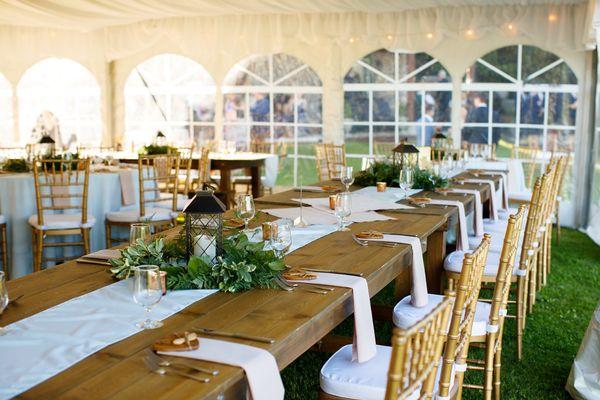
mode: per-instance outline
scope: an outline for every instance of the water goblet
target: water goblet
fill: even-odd
[[[413,175],[413,170],[409,167],[405,167],[400,170],[399,184],[400,188],[403,190],[404,194],[404,198],[405,200],[408,196],[408,189],[412,188],[414,176]]]
[[[162,296],[162,284],[160,274],[159,267],[155,265],[142,265],[134,267],[133,298],[135,302],[145,308],[147,315],[147,319],[140,323],[136,324],[137,327],[143,329],[155,329],[163,326],[162,321],[154,321],[150,319],[150,314],[152,307],[158,303]]]
[[[339,221],[338,231],[350,231],[345,225],[345,219],[351,215],[351,197],[349,192],[344,192],[336,195],[335,202],[335,214]]]
[[[340,177],[341,184],[342,183],[345,187],[347,192],[348,190],[349,192],[349,187],[354,183],[353,168],[352,166],[345,166],[341,168]]]
[[[244,233],[248,233],[248,224],[251,219],[254,218],[256,212],[252,194],[241,194],[236,197],[235,213],[237,218],[244,220]]]
[[[276,253],[280,258],[288,251],[291,246],[292,242],[292,221],[288,219],[281,219],[281,220],[274,222],[271,228],[271,232],[269,242],[271,247]]]
[[[150,225],[146,223],[135,223],[131,224],[130,231],[130,239],[129,241],[130,245],[134,245],[140,240],[146,243],[150,238],[151,234],[150,229]]]

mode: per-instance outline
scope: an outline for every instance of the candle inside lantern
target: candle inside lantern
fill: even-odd
[[[206,256],[212,260],[216,254],[216,247],[213,238],[207,235],[199,234],[201,235],[196,236],[194,242],[194,250],[193,255],[201,257]]]

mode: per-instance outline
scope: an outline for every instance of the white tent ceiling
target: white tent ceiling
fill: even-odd
[[[546,4],[565,4],[584,3],[588,0],[398,0],[222,0],[48,0],[44,1],[34,0],[5,0],[0,3],[0,25],[22,26],[46,28],[71,29],[86,31],[156,19],[175,17],[208,16],[251,14],[265,14],[365,12],[374,13],[381,13],[440,7],[473,6],[492,6],[513,5],[522,6]]]

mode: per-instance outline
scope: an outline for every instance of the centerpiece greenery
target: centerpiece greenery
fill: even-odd
[[[173,147],[167,145],[163,145],[151,144],[143,147],[142,154],[149,155],[162,155],[176,153],[177,149]]]
[[[399,187],[400,166],[388,160],[382,160],[380,161],[375,161],[366,169],[358,173],[355,178],[355,184],[362,186],[375,186],[377,182],[386,182],[389,187]],[[412,188],[416,189],[433,190],[437,188],[444,188],[448,186],[448,179],[435,174],[431,170],[421,169],[417,167],[414,171]]]
[[[175,240],[168,242],[163,238],[159,238],[147,244],[141,240],[125,249],[121,250],[121,258],[110,260],[111,266],[110,270],[117,279],[124,279],[132,275],[132,267],[145,264],[158,265],[162,271],[167,272],[166,285],[169,290],[198,289],[218,289],[225,292],[238,292],[248,290],[255,287],[266,288],[274,288],[278,287],[274,281],[286,267],[282,257],[277,256],[274,251],[265,249],[265,242],[251,242],[244,233],[226,237],[223,242],[223,256],[214,264],[210,263],[207,258],[192,256],[186,263],[185,254],[185,242],[183,236],[179,236]]]
[[[6,172],[19,173],[23,173],[28,172],[32,169],[30,165],[26,159],[8,159],[2,166],[2,170]]]

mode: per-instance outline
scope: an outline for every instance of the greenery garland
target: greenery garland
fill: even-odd
[[[159,155],[176,154],[178,149],[167,145],[161,145],[151,144],[143,147],[142,154],[149,155]]]
[[[2,170],[6,172],[18,173],[22,173],[29,172],[31,168],[30,164],[24,159],[7,159],[2,166]]]
[[[389,187],[399,187],[400,166],[388,160],[382,160],[380,161],[375,161],[366,169],[358,173],[355,178],[355,184],[362,186],[375,186],[377,182],[386,182]],[[414,168],[413,183],[412,188],[416,189],[433,190],[437,188],[443,188],[448,186],[449,180],[433,173],[432,171],[418,168]]]
[[[435,174],[431,171],[422,169],[415,169],[413,176],[413,182],[412,189],[421,189],[431,191],[433,191],[437,188],[447,188],[449,183],[448,179]]]
[[[255,287],[266,288],[274,288],[279,287],[274,281],[286,267],[282,257],[277,256],[272,250],[265,249],[265,242],[251,242],[244,233],[226,237],[223,242],[223,256],[219,257],[217,263],[212,264],[208,258],[192,256],[186,264],[184,241],[182,234],[174,241],[166,242],[164,238],[159,238],[147,244],[140,240],[134,244],[122,250],[120,258],[110,260],[111,266],[110,270],[117,279],[127,279],[132,273],[132,267],[145,264],[158,265],[160,269],[167,272],[166,285],[169,290],[196,289],[218,289],[225,292],[236,292],[245,291]]]

